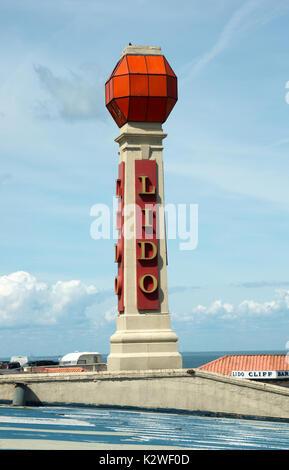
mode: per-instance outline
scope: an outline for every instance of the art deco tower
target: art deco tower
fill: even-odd
[[[177,100],[177,78],[159,47],[129,46],[124,50],[105,86],[107,108],[120,129],[120,133],[116,140],[119,145],[119,165],[116,192],[118,199],[117,227],[119,234],[118,242],[115,247],[115,260],[117,264],[117,275],[115,281],[115,290],[118,300],[117,328],[110,340],[110,353],[107,360],[108,370],[176,369],[182,368],[182,358],[178,351],[178,336],[171,330],[168,302],[167,275],[166,269],[167,263],[164,205],[163,140],[166,136],[162,128]]]

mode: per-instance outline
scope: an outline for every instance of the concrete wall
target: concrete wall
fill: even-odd
[[[174,370],[114,372],[96,372],[63,374],[23,374],[0,376],[0,402],[12,402],[16,383],[25,383],[28,388],[26,399],[29,404],[73,404],[114,406],[169,410],[185,410],[195,412],[242,416],[289,419],[289,389],[269,384],[253,382],[243,379],[237,379],[205,371],[204,370]]]

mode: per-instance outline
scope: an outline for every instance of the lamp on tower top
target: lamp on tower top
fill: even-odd
[[[138,46],[127,46],[105,85],[105,90],[106,106],[118,126],[121,127],[128,122],[153,122],[164,123],[168,117],[174,106],[177,101],[177,78],[166,58],[162,55],[160,47],[149,47],[142,48]]]

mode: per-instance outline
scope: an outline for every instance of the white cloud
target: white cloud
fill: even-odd
[[[68,121],[72,121],[96,119],[103,119],[104,113],[104,93],[103,89],[104,85],[98,76],[98,72],[94,67],[90,66],[77,73],[70,73],[68,77],[61,77],[57,76],[48,68],[38,64],[34,69],[41,83],[52,99],[52,101],[42,100],[37,103],[37,112],[41,117],[50,118],[54,118],[59,116]]]
[[[218,323],[227,322],[254,321],[258,322],[261,321],[263,326],[269,322],[289,322],[289,290],[283,289],[277,289],[275,299],[263,302],[257,302],[253,300],[245,300],[236,305],[219,300],[213,301],[210,306],[198,305],[192,309],[192,313],[174,315],[175,321],[182,321],[191,322],[197,324],[205,324],[209,325],[213,322],[216,326]]]
[[[59,281],[50,286],[46,283],[40,282],[33,276],[27,272],[19,271],[8,275],[0,277],[0,323],[1,327],[10,327],[15,326],[20,327],[38,325],[51,325],[66,324],[71,326],[76,324],[85,322],[93,324],[99,313],[97,305],[107,297],[93,285],[87,285],[78,280],[65,281]]]
[[[79,280],[59,281],[51,285],[39,281],[29,273],[20,271],[0,277],[0,327],[22,327],[67,325],[71,326],[85,324],[95,327],[111,323],[115,320],[117,312],[113,292],[99,290],[93,285],[87,285]],[[174,315],[174,319],[179,322],[192,322],[196,324],[215,324],[225,322],[232,322],[252,320],[260,321],[289,321],[289,289],[277,289],[275,299],[263,302],[257,302],[251,299],[243,301],[236,305],[219,299],[206,306],[199,304],[192,309],[191,313]]]
[[[108,323],[116,321],[117,311],[117,307],[115,306],[105,312],[104,315],[104,317]]]

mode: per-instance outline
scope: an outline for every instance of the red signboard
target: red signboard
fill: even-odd
[[[136,219],[136,271],[137,293],[137,308],[140,310],[154,310],[159,308],[159,290],[158,286],[159,282],[158,267],[158,240],[156,236],[157,208],[157,168],[155,160],[135,160],[135,187]]]
[[[124,245],[123,240],[123,217],[124,195],[124,182],[125,184],[124,162],[119,163],[119,171],[118,178],[116,181],[116,195],[119,199],[118,200],[118,208],[117,215],[116,227],[118,231],[118,241],[115,245],[115,260],[118,264],[118,271],[117,275],[115,279],[115,292],[118,297],[118,312],[124,312],[123,277],[124,268],[123,255],[123,249]]]

